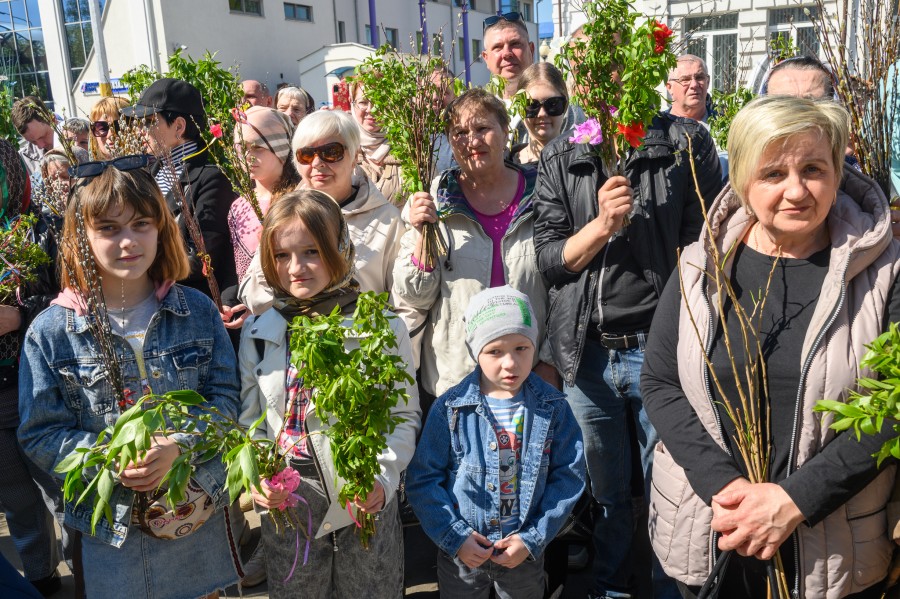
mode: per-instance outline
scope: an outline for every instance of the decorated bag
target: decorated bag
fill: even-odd
[[[201,527],[215,513],[215,505],[211,497],[192,479],[187,484],[184,500],[178,503],[172,509],[165,501],[165,489],[159,489],[152,493],[138,493],[133,515],[132,522],[140,527],[142,531],[156,538],[170,540],[187,536]]]

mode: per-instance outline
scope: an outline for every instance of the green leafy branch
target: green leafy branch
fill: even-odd
[[[589,118],[597,121],[603,133],[603,141],[598,147],[602,160],[610,172],[622,172],[624,157],[631,147],[637,147],[659,109],[661,98],[657,88],[667,80],[669,71],[675,67],[677,59],[671,48],[671,30],[660,22],[636,12],[626,0],[587,0],[581,4],[587,20],[583,27],[584,36],[575,38],[562,48],[555,60],[557,66],[574,81],[574,99]]]
[[[445,123],[440,106],[440,102],[451,83],[443,77],[435,77],[435,73],[442,73],[446,62],[439,56],[424,56],[395,53],[392,47],[386,44],[361,64],[354,77],[363,87],[366,98],[372,103],[372,109],[391,149],[391,154],[400,164],[402,191],[405,195],[428,190],[429,183],[435,174],[435,145],[445,129]],[[446,247],[436,223],[428,223],[424,230],[424,255],[419,261],[432,268],[440,255],[446,254]]]
[[[182,451],[160,483],[160,488],[167,487],[166,502],[173,507],[185,498],[186,488],[197,464],[222,456],[227,472],[227,488],[232,501],[236,500],[242,491],[260,490],[260,478],[270,478],[284,465],[273,441],[253,438],[254,431],[264,421],[265,413],[247,430],[212,406],[197,391],[181,390],[159,395],[146,395],[119,416],[115,424],[101,431],[93,446],[77,448],[57,465],[56,472],[66,474],[63,488],[65,500],[80,504],[90,498],[92,505],[92,531],[104,515],[112,523],[111,497],[121,473],[133,463],[139,462],[151,448],[154,436],[190,435],[191,444],[174,438]]]
[[[751,90],[745,87],[739,87],[735,90],[728,93],[713,89],[712,95],[713,113],[709,118],[710,132],[718,148],[722,150],[727,150],[727,144],[731,123],[737,114],[754,96]]]
[[[897,435],[885,442],[874,456],[879,466],[888,457],[900,458],[900,328],[897,323],[891,323],[888,330],[866,346],[868,350],[861,362],[861,368],[870,370],[880,376],[876,378],[862,377],[856,381],[860,390],[850,390],[848,400],[844,402],[826,399],[818,401],[814,410],[833,414],[834,419],[829,428],[837,431],[852,430],[859,441],[863,434],[874,435],[881,432],[885,419],[890,420],[892,428]]]
[[[303,316],[296,318],[291,325],[291,359],[306,388],[315,389],[315,409],[317,417],[329,427],[327,433],[337,476],[347,481],[339,491],[339,500],[344,508],[357,497],[365,499],[374,488],[375,477],[382,472],[378,459],[387,447],[387,437],[403,419],[392,414],[392,409],[401,401],[408,401],[405,385],[414,383],[402,358],[392,351],[399,345],[388,319],[397,317],[385,313],[389,294],[369,292],[360,295],[350,324],[346,324],[338,306],[330,314],[310,318]],[[364,546],[375,531],[373,515],[359,512],[359,533]],[[350,339],[358,340],[358,348],[348,349],[345,344]]]
[[[14,297],[19,286],[34,280],[36,269],[50,263],[50,258],[37,244],[33,243],[31,232],[36,220],[35,215],[22,215],[16,218],[0,221],[0,304],[8,304]]]

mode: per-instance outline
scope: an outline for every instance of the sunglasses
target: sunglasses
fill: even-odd
[[[519,12],[509,12],[504,14],[494,15],[486,18],[483,23],[483,32],[488,28],[493,26],[500,22],[501,20],[509,22],[518,22],[523,20]]]
[[[567,99],[563,96],[555,96],[542,101],[532,99],[526,106],[525,111],[526,118],[533,118],[537,117],[542,107],[543,107],[547,115],[552,117],[561,115],[566,111],[567,105]]]
[[[81,163],[68,169],[70,176],[78,178],[89,178],[97,176],[104,172],[109,167],[113,167],[120,171],[129,171],[145,167],[154,160],[153,156],[141,154],[124,156],[108,161],[93,161]]]
[[[91,125],[91,131],[94,137],[100,137],[105,136],[108,134],[111,127],[118,133],[119,127],[118,122],[113,121],[112,123],[105,121],[94,121]]]
[[[307,147],[303,147],[297,150],[296,155],[296,160],[303,165],[311,165],[317,155],[323,162],[330,163],[340,162],[344,158],[345,148],[340,142],[333,142],[321,146]]]

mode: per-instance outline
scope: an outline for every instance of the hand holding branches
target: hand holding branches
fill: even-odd
[[[773,558],[781,545],[804,519],[803,515],[781,486],[771,483],[752,484],[742,478],[734,481],[713,497],[714,517],[712,521],[712,529],[721,533],[718,545],[721,550],[735,550],[741,555],[766,560]]]

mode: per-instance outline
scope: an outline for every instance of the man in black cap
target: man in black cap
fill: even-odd
[[[236,196],[229,181],[216,165],[209,163],[200,131],[206,128],[206,116],[200,92],[188,82],[171,78],[156,80],[143,92],[135,105],[121,109],[124,116],[144,119],[148,133],[147,140],[150,150],[158,159],[152,171],[169,207],[176,218],[188,250],[192,273],[182,283],[210,295],[210,290],[194,245],[183,217],[182,194],[189,204],[200,231],[225,303],[233,303],[237,280],[234,257],[227,220],[228,211]],[[183,193],[175,191],[176,184]]]

